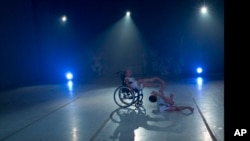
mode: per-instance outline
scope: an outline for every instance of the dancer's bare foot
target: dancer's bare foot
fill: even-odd
[[[173,106],[174,105],[174,101],[173,100],[174,96],[171,92],[170,94],[170,98],[171,102],[170,105]]]

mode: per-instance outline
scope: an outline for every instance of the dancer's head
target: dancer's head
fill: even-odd
[[[133,75],[131,70],[132,69],[126,68],[125,72],[125,76],[129,77]]]
[[[153,95],[150,95],[149,97],[149,101],[154,103],[155,102],[157,101],[157,97]]]

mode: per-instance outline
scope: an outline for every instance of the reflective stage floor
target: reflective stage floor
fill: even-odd
[[[159,89],[151,88],[145,88],[144,93],[143,106],[138,108],[131,106],[127,108],[120,108],[114,103],[113,96],[114,90],[121,84],[117,78],[93,80],[90,84],[75,84],[73,81],[73,86],[69,88],[66,81],[65,84],[41,85],[24,87],[0,93],[0,141],[154,141],[220,141],[224,141],[224,79],[217,79],[203,78],[202,81],[195,78],[186,79],[171,81],[167,81],[166,94],[174,93],[174,100],[176,105],[183,105],[195,107],[193,114],[187,110],[176,112],[160,113],[156,111],[157,107],[156,103],[150,103],[148,97],[151,91]]]

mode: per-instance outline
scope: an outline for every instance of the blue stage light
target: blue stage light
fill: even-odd
[[[197,71],[198,74],[200,74],[204,71],[203,70],[201,67],[198,67],[196,71]]]
[[[71,72],[67,72],[66,74],[66,78],[69,80],[72,80],[73,78],[73,74]]]

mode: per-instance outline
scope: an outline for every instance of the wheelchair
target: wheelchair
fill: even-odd
[[[115,73],[118,75],[120,75],[120,78],[122,82],[122,85],[121,85],[115,89],[113,97],[114,97],[114,100],[117,105],[122,108],[126,108],[133,105],[137,107],[141,106],[143,103],[143,93],[142,89],[138,90],[139,89],[135,89],[131,91],[127,85],[126,85],[124,81],[125,79],[125,71],[120,71]]]

